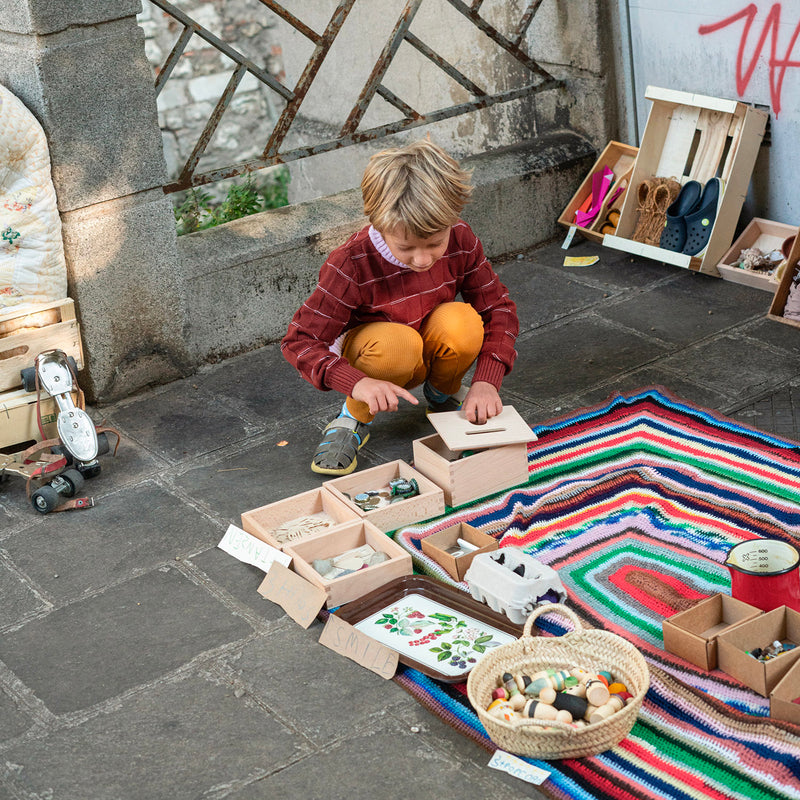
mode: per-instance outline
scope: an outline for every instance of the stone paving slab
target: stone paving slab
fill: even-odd
[[[99,590],[139,572],[151,570],[180,556],[189,556],[219,541],[217,526],[182,499],[161,486],[148,481],[125,491],[125,501],[137,512],[120,519],[117,496],[106,496],[91,510],[35,519],[34,523],[2,543],[13,563],[43,592],[56,603],[62,603]]]
[[[109,589],[102,594],[59,608],[3,637],[2,661],[56,715],[84,709],[163,676],[202,653],[248,636],[253,630],[242,618],[233,614],[203,589],[190,581],[176,569],[165,568],[150,572]]]
[[[309,744],[274,716],[245,697],[238,698],[230,686],[191,675],[182,680],[169,681],[125,698],[116,709],[75,726],[62,728],[41,739],[20,743],[4,754],[4,779],[18,797],[66,800],[194,800],[201,797],[221,797],[225,792],[286,767],[310,751]]]

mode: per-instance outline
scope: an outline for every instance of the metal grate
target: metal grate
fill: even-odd
[[[229,58],[235,65],[227,85],[209,117],[177,179],[164,187],[166,192],[180,191],[281,163],[289,162],[368,141],[552,89],[563,85],[520,48],[521,44],[543,0],[530,0],[511,36],[504,35],[479,14],[483,0],[445,0],[524,68],[525,82],[518,87],[489,93],[442,57],[409,29],[423,0],[407,1],[355,104],[346,117],[337,136],[312,145],[282,150],[287,135],[312,84],[356,0],[340,0],[323,33],[319,34],[273,0],[258,0],[313,43],[314,49],[293,89],[288,88],[272,75],[205,28],[167,0],[149,0],[184,27],[175,44],[158,72],[155,87],[157,94],[161,92],[193,35],[198,36]],[[230,166],[203,172],[197,171],[198,164],[231,102],[237,87],[247,71],[286,102],[259,156]],[[422,114],[415,110],[412,104],[394,94],[383,82],[394,57],[403,43],[414,48],[469,93],[470,100]],[[376,95],[400,112],[401,118],[390,123],[361,130],[359,126]]]

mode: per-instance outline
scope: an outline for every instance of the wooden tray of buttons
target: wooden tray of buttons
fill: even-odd
[[[470,671],[484,653],[497,646],[515,641],[522,635],[522,628],[465,593],[427,576],[403,576],[392,581],[334,612],[337,616],[398,653],[400,662],[432,678],[448,683],[464,683]]]

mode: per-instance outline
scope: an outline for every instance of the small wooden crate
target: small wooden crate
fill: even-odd
[[[369,521],[360,520],[340,526],[328,533],[286,547],[285,552],[292,557],[292,568],[305,579],[325,590],[328,597],[326,604],[331,609],[360,597],[396,578],[411,575],[413,571],[411,556],[389,537]],[[389,560],[331,580],[324,579],[310,564],[316,559],[328,559],[365,544],[387,554]]]
[[[792,248],[786,260],[786,266],[783,272],[781,280],[775,292],[767,317],[773,320],[795,327],[800,328],[800,320],[789,319],[783,316],[787,300],[793,281],[799,270],[800,254],[800,231],[796,231],[799,235],[796,235]]]
[[[612,140],[605,148],[557,221],[566,228],[575,227],[586,238],[600,244],[603,238],[600,229],[612,209],[621,209],[626,191],[617,194],[619,189],[627,189],[639,148]],[[584,227],[575,224],[575,213],[592,193],[592,178],[605,166],[612,170],[614,177],[613,183],[597,216],[590,226]]]
[[[446,505],[456,507],[507,488],[528,482],[527,443],[512,444],[478,451],[462,457],[462,453],[450,450],[440,435],[436,434],[413,441],[414,467],[443,489]]]
[[[277,549],[284,550],[289,544],[278,541],[273,535],[274,529],[287,522],[305,516],[323,513],[333,518],[334,525],[319,532],[300,537],[302,541],[329,533],[336,525],[360,520],[359,515],[349,506],[332,493],[320,487],[246,512],[241,515],[242,529]]]
[[[756,271],[743,269],[736,266],[742,250],[755,247],[765,253],[774,250],[780,251],[782,245],[786,238],[797,233],[797,227],[760,218],[754,218],[725,254],[717,267],[723,279],[774,293],[780,282],[771,275]]]
[[[41,440],[41,435],[37,424],[36,394],[25,392],[23,388],[0,393],[0,448],[4,448]],[[57,415],[55,401],[46,394],[41,397],[40,405],[45,438],[53,438],[57,436],[56,421]]]
[[[455,581],[463,581],[466,573],[475,556],[481,553],[490,552],[498,549],[499,545],[497,539],[464,522],[459,523],[425,537],[420,541],[423,553],[441,565]],[[459,537],[479,548],[471,552],[462,554],[457,557],[446,551],[457,544]]]
[[[748,188],[768,117],[766,112],[744,103],[649,86],[645,95],[653,103],[623,204],[616,234],[603,237],[603,245],[692,270],[719,276],[717,265],[730,246]],[[641,182],[652,177],[673,178],[682,184],[695,179],[704,186],[712,177],[720,177],[724,183],[724,193],[705,252],[700,256],[690,256],[634,241],[631,237],[635,230],[638,216],[638,188]]]
[[[402,460],[396,460],[379,466],[327,481],[322,486],[331,492],[361,518],[369,521],[381,530],[386,532],[395,530],[403,526],[441,515],[445,509],[444,495],[441,488]],[[371,489],[380,489],[396,478],[416,479],[421,494],[391,504],[387,506],[368,511],[362,510],[349,498]]]
[[[0,392],[22,386],[20,370],[33,366],[36,355],[46,350],[58,349],[73,357],[79,370],[84,366],[80,334],[73,301],[66,298],[52,303],[30,306],[17,310],[10,310],[0,314]]]

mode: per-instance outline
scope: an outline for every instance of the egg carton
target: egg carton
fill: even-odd
[[[505,614],[511,622],[522,625],[536,606],[546,603],[565,602],[567,594],[556,571],[525,553],[520,548],[506,547],[496,551],[475,555],[465,576],[473,598],[487,604],[494,610]]]

